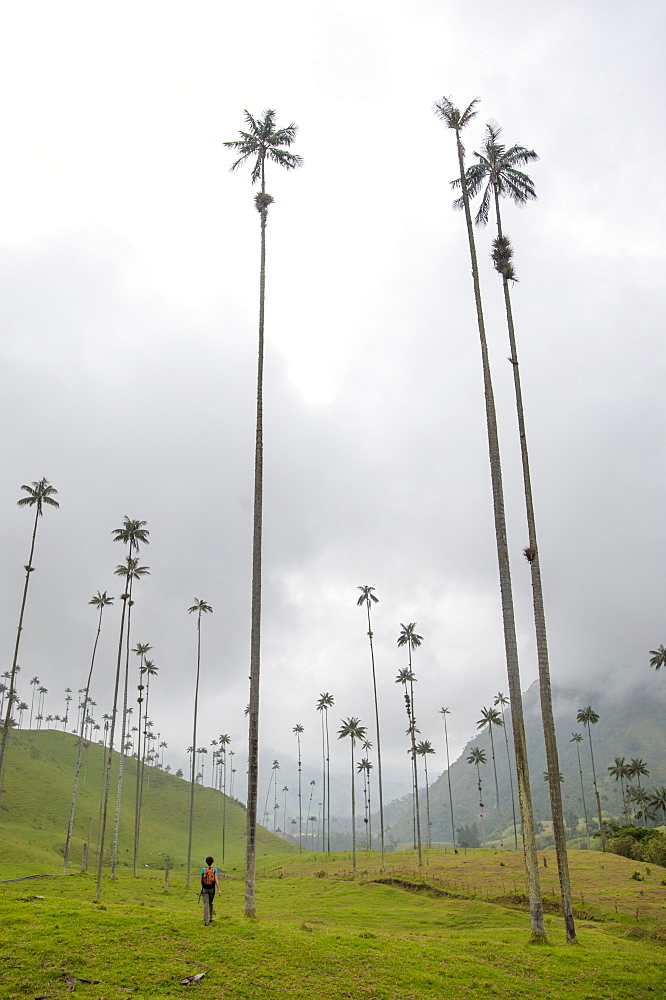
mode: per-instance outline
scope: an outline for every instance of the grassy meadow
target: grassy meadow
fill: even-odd
[[[130,865],[135,761],[127,761],[117,880],[105,869],[100,901],[95,899],[94,864],[86,874],[77,871],[90,817],[97,818],[102,768],[101,747],[89,745],[81,788],[71,875],[61,876],[76,740],[54,731],[13,735],[0,805],[0,996],[4,998],[58,998],[75,994],[85,1000],[103,1000],[126,995],[148,1000],[193,995],[205,1000],[275,1000],[279,998],[394,1000],[463,1000],[535,997],[545,1000],[621,1000],[666,996],[666,869],[595,851],[571,851],[570,858],[579,943],[567,947],[559,914],[556,864],[553,852],[538,852],[549,943],[530,944],[522,855],[513,851],[432,849],[419,869],[413,851],[388,854],[385,872],[378,854],[359,851],[354,874],[349,851],[327,857],[303,852],[261,829],[258,855],[258,919],[249,922],[243,915],[243,862],[245,811],[239,803],[227,802],[227,849],[223,885],[212,926],[204,928],[196,874],[188,891],[185,880],[188,783],[152,768],[143,814],[140,876],[133,878]],[[221,796],[210,788],[196,788],[195,858],[211,851],[220,862]],[[164,859],[167,854],[176,860],[165,891]],[[200,981],[182,983],[202,972]]]

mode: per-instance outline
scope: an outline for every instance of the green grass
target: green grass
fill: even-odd
[[[160,872],[146,873],[136,879],[124,874],[115,882],[106,881],[102,903],[94,901],[94,880],[89,874],[0,885],[0,947],[0,995],[7,998],[68,995],[64,973],[101,983],[76,985],[77,996],[94,1000],[120,995],[119,990],[149,1000],[182,996],[185,990],[203,999],[362,998],[369,1000],[474,1000],[478,998],[531,998],[538,993],[540,1000],[617,1000],[662,996],[666,975],[666,949],[647,927],[614,915],[606,921],[579,921],[579,945],[566,946],[559,916],[547,916],[548,944],[530,945],[526,913],[477,899],[436,897],[366,880],[335,876],[336,867],[347,860],[335,858],[329,866],[319,861],[313,873],[258,878],[258,919],[250,922],[243,917],[243,881],[226,880],[216,902],[216,920],[204,929],[196,890],[186,891],[180,875],[165,895]],[[190,987],[180,986],[180,979],[205,970],[205,978]]]
[[[0,864],[17,863],[53,866],[47,870],[57,871],[62,862],[71,803],[78,739],[70,734],[50,730],[13,732],[5,761],[4,790],[0,798]],[[163,865],[165,855],[170,855],[176,867],[182,869],[186,858],[189,814],[189,783],[152,767],[145,767],[139,865]],[[84,752],[72,848],[72,871],[80,864],[90,817],[92,821],[92,844],[96,844],[103,771],[103,748],[91,742]],[[199,860],[210,853],[221,859],[222,796],[212,789],[197,786],[195,790],[195,822],[193,836],[193,857]],[[133,850],[136,761],[126,758],[124,775],[118,858],[119,867],[132,866]],[[244,857],[246,813],[240,803],[227,799],[226,820],[226,861],[242,866]],[[260,827],[257,850],[260,856],[297,849]],[[115,816],[118,757],[115,753],[107,830],[107,845],[111,842]]]

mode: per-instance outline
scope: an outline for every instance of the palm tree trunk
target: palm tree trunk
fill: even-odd
[[[197,664],[194,705],[191,773],[190,790],[189,821],[187,863],[186,880],[186,889],[190,887],[192,845],[194,810],[194,793],[196,770],[196,746],[198,701],[200,670],[200,654],[201,644],[200,635],[201,613],[199,610],[197,626]]]
[[[355,815],[355,781],[354,758],[354,739],[352,735],[351,740],[351,796],[352,818],[352,844],[353,866],[354,873],[356,870],[356,838]]]
[[[555,847],[566,936],[567,941],[575,943],[576,937],[566,845],[566,831],[564,821],[561,790],[559,761],[553,711],[546,626],[529,461],[524,415],[521,384],[508,279],[503,273],[502,279],[512,364],[521,453],[529,543],[529,557],[531,576],[539,677],[540,696]],[[495,186],[494,191],[498,237],[503,237],[498,192]]]
[[[112,866],[111,876],[114,880],[116,875],[118,844],[123,786],[127,717],[127,704],[129,665],[132,597],[132,578],[129,576],[127,621],[124,680],[122,720],[117,790],[115,819],[111,862]],[[129,547],[130,558],[132,551],[132,543]]]
[[[36,511],[28,563],[25,568],[26,574],[18,625],[17,634],[7,697],[7,708],[0,743],[0,796],[2,793],[2,779],[6,749],[9,736],[11,715],[14,702],[15,682],[19,650],[29,583],[35,546],[37,526],[40,509],[38,502]]]
[[[515,808],[515,798],[514,793],[512,767],[509,748],[508,736],[505,721],[504,708],[502,704],[502,718],[507,756],[511,796],[514,836],[515,850],[518,851],[517,830],[517,824]]]
[[[255,460],[253,527],[251,640],[250,663],[250,689],[248,735],[248,779],[246,825],[245,917],[254,918],[256,914],[256,836],[258,780],[258,746],[261,616],[263,497],[263,382],[264,348],[265,274],[267,206],[264,201],[260,210],[261,227],[259,320]],[[264,164],[262,160],[262,196],[265,196]]]
[[[297,734],[298,750],[298,790],[299,812],[299,853],[302,853],[302,763],[301,756],[300,733]]]
[[[591,725],[587,723],[588,736],[589,742],[593,780],[593,784],[596,801],[601,844],[601,850],[605,852],[605,838],[603,828],[603,823],[601,810],[600,799],[597,783],[591,736]]]
[[[123,597],[123,607],[121,619],[113,702],[106,766],[106,770],[100,827],[97,867],[96,898],[101,897],[102,871],[104,854],[109,795],[110,791],[114,741],[121,668],[124,630],[126,612],[129,598],[126,593]]]
[[[81,765],[84,729],[84,721],[82,721],[79,735],[72,801],[65,848],[63,873],[67,874],[75,814],[79,779]],[[89,690],[101,628],[103,609],[104,605],[100,605],[97,634],[94,643],[84,697],[84,705],[83,720],[85,720],[86,711],[89,695]],[[87,841],[90,842],[90,833]]]
[[[586,835],[588,850],[590,850],[590,846],[589,825],[584,790],[584,786],[579,747],[577,742],[576,746],[579,770],[581,789],[582,801],[584,813]]]
[[[381,854],[381,870],[385,870],[384,814],[383,807],[383,791],[381,745],[376,677],[373,640],[373,634],[371,626],[370,609],[370,602],[367,598],[366,604],[368,623],[368,634],[370,647],[376,728],[377,761],[378,769],[379,808],[380,820]]]
[[[405,696],[408,719],[409,729],[411,737],[411,753],[414,781],[414,798],[415,810],[416,838],[418,854],[418,865],[422,866],[422,845],[420,823],[420,812],[418,790],[418,777],[416,769],[416,752],[415,729],[415,721],[412,704],[410,697],[405,690]],[[410,674],[411,672],[411,655],[410,657]]]
[[[431,827],[429,801],[429,788],[427,766],[427,761],[424,754],[424,764],[426,787],[427,824],[428,826],[427,845],[429,849],[432,847],[431,838]]]
[[[493,764],[494,778],[496,790],[496,800],[500,838],[500,849],[504,850],[503,837],[503,831],[500,804],[498,781],[494,748],[494,741],[492,729],[492,723],[489,723],[489,728],[491,743],[491,752]]]
[[[448,730],[446,720],[446,713],[443,713],[443,716],[445,728],[445,739],[447,762],[447,777],[450,807],[452,834],[452,845],[455,851],[456,847],[453,802],[450,775],[450,762],[448,738]]]
[[[468,235],[477,319],[481,350],[485,395],[489,454],[492,488],[507,671],[511,704],[515,754],[527,879],[532,937],[536,939],[546,939],[536,848],[520,682],[520,678],[503,494],[501,465],[494,398],[487,346],[472,222],[464,166],[464,152],[459,132],[456,131],[457,148],[461,187]]]

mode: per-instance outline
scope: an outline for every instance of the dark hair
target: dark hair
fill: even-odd
[[[208,866],[212,865],[214,861],[214,858],[209,856],[205,859]]]

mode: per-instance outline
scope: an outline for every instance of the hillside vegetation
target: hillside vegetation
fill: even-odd
[[[78,738],[69,734],[51,730],[13,732],[5,765],[4,790],[0,798],[0,864],[16,863],[62,865],[72,794]],[[148,766],[145,771],[139,859],[140,865],[162,866],[167,854],[175,867],[183,866],[186,858],[189,815],[189,782]],[[102,787],[103,747],[91,742],[85,751],[79,786],[72,852],[72,870],[80,864],[91,819],[93,852],[96,845]],[[224,797],[214,789],[197,786],[195,790],[195,814],[193,853],[197,865],[209,853],[222,861],[222,830]],[[136,760],[125,758],[118,858],[119,866],[131,865],[133,849]],[[232,865],[242,865],[245,851],[245,809],[239,802],[226,798],[225,860]],[[297,850],[264,829],[258,828],[258,855]],[[114,752],[110,817],[107,832],[107,844],[113,831],[118,754]]]

